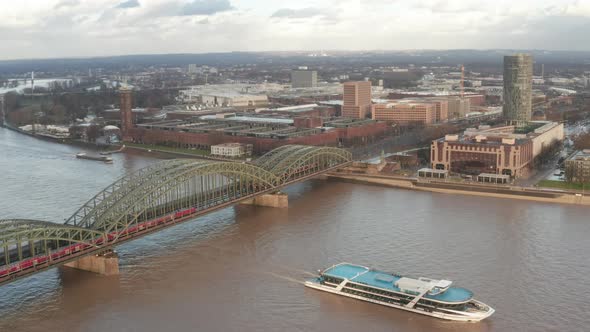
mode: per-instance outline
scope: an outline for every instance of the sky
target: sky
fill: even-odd
[[[0,60],[15,59],[98,56],[134,54],[195,53],[241,51],[399,50],[416,49],[498,49],[590,50],[590,0],[0,0]]]

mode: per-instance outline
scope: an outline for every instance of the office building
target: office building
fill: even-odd
[[[343,97],[342,116],[350,118],[364,119],[371,111],[371,81],[358,81],[356,82],[347,82],[343,84]]]
[[[534,158],[541,154],[545,148],[550,146],[555,142],[564,140],[564,128],[563,124],[551,122],[531,122],[529,132],[523,133],[514,126],[493,127],[483,126],[476,128],[469,128],[461,135],[447,135],[443,138],[433,141],[431,147],[431,165],[433,169],[446,170],[451,172],[477,175],[484,174],[506,175],[517,178],[527,176],[532,168]]]
[[[317,71],[299,70],[293,70],[291,73],[291,80],[292,88],[312,88],[317,87]]]
[[[196,74],[198,69],[196,64],[189,64],[188,67],[188,73],[191,74]]]
[[[396,103],[382,104],[375,104],[372,108],[372,116],[373,120],[387,121],[395,123],[402,126],[415,125],[431,125],[436,122],[436,103],[424,102],[394,102]]]
[[[509,124],[519,127],[524,127],[531,120],[532,106],[532,87],[533,59],[531,55],[525,54],[518,54],[504,57],[504,100],[503,115]]]

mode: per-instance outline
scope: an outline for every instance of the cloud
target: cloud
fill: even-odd
[[[101,0],[12,0],[8,10],[0,10],[0,38],[3,46],[0,59],[40,57],[61,57],[143,53],[189,53],[193,52],[340,49],[398,49],[509,48],[590,50],[590,44],[587,40],[590,33],[590,0],[584,0],[360,0]],[[198,35],[203,40],[198,43],[186,43],[186,35]]]
[[[321,17],[325,17],[330,16],[329,12],[325,10],[311,7],[301,9],[297,9],[283,8],[278,10],[271,15],[271,17],[276,18],[284,18],[295,19],[304,18]]]
[[[204,15],[211,15],[216,13],[230,10],[234,9],[231,4],[229,0],[193,0],[182,7],[179,14],[181,16]]]
[[[419,1],[414,4],[414,8],[429,10],[434,13],[465,13],[481,11],[485,10],[487,4],[479,1],[473,0],[468,1],[460,0],[422,0],[424,1]]]
[[[54,6],[54,9],[58,10],[58,9],[70,7],[74,7],[80,4],[79,0],[64,0],[62,1],[61,1]]]
[[[140,7],[140,4],[138,0],[127,0],[117,5],[115,8],[125,9],[127,8],[131,8]]]

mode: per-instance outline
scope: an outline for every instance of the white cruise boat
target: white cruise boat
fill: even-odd
[[[304,283],[307,287],[382,305],[448,320],[475,322],[480,321],[492,315],[495,310],[480,301],[473,299],[473,293],[467,289],[456,287],[451,287],[452,282],[448,280],[437,280],[421,277],[416,279],[379,271],[362,266],[345,263],[340,263],[320,272],[317,278],[309,279]]]

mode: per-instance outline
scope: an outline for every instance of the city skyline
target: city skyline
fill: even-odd
[[[26,0],[17,2],[3,2],[5,10],[0,12],[0,34],[3,44],[0,60],[32,58],[87,57],[133,54],[201,53],[239,51],[257,52],[264,51],[449,49],[513,49],[517,44],[520,49],[574,50],[590,50],[590,46],[583,40],[589,28],[585,23],[590,17],[590,4],[577,0],[560,1],[554,0],[510,2],[503,0],[493,2],[448,0],[398,1],[373,0],[369,1],[302,1],[200,0],[112,0],[98,1],[76,0],[53,0],[37,1]]]

